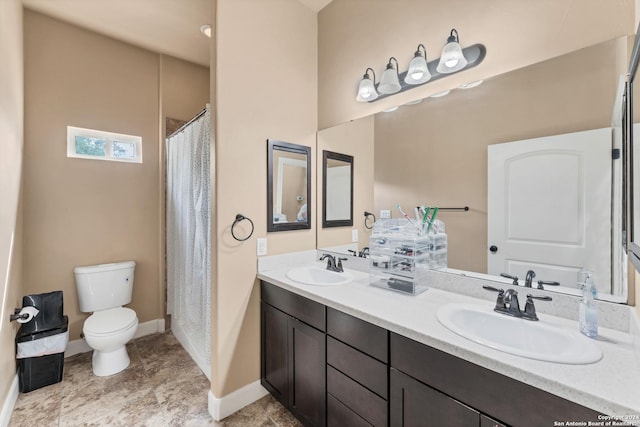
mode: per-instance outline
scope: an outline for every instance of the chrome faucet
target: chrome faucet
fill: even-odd
[[[508,289],[504,294],[503,298],[504,306],[504,310],[499,311],[503,313],[511,316],[518,317],[522,317],[522,313],[519,306],[518,296],[518,292],[512,289]]]
[[[534,277],[535,279],[536,275],[535,272],[532,270],[527,271],[524,286],[530,288],[532,287],[532,282]]]
[[[517,291],[509,288],[507,291],[489,286],[483,286],[484,289],[499,293],[498,294],[494,311],[511,316],[533,321],[539,320],[536,314],[534,303],[534,299],[545,301],[550,301],[553,299],[548,296],[534,296],[528,293],[524,311],[520,311],[519,302],[517,296]]]
[[[333,255],[328,254],[324,254],[320,257],[320,261],[324,261],[326,258],[327,262],[327,270],[333,271],[336,272],[344,272],[342,262],[347,260],[347,258],[340,258],[336,259]]]

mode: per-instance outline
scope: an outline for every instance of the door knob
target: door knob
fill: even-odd
[[[491,245],[489,249],[491,253],[496,253],[498,251],[498,247],[494,245]]]

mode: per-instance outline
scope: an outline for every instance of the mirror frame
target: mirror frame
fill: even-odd
[[[635,187],[634,176],[640,176],[640,171],[635,171],[633,167],[636,153],[635,149],[640,147],[640,134],[638,137],[638,146],[636,146],[636,137],[633,132],[634,124],[633,98],[640,59],[640,24],[637,29],[629,65],[628,74],[629,74],[627,88],[627,118],[626,122],[628,159],[626,164],[627,168],[626,175],[627,186],[626,191],[627,198],[626,207],[627,218],[626,219],[628,246],[631,262],[637,272],[640,272],[640,244],[637,240],[640,235],[640,230],[635,230],[635,227],[640,225],[635,223],[634,218],[636,208],[640,208],[635,206],[640,198],[635,198]]]
[[[267,146],[267,231],[271,232],[295,230],[306,229],[311,229],[312,208],[311,195],[311,148],[306,146],[286,142],[277,140],[267,139]],[[306,181],[307,222],[301,222],[274,223],[273,218],[274,196],[273,191],[275,164],[273,164],[274,158],[274,150],[306,155]]]
[[[323,150],[323,159],[322,168],[323,172],[322,189],[322,227],[325,228],[336,227],[353,226],[354,189],[354,158],[353,156],[325,150]],[[327,220],[327,170],[328,160],[336,160],[351,164],[350,165],[350,215],[349,219],[331,220]]]

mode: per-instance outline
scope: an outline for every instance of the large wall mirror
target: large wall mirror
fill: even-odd
[[[640,194],[637,193],[640,191],[640,77],[638,70],[640,63],[640,35],[636,35],[629,67],[628,92],[627,90],[628,104],[627,114],[634,119],[625,121],[626,129],[629,133],[630,151],[628,170],[629,181],[627,190],[628,192],[628,226],[629,230],[628,237],[630,244],[631,260],[636,270],[640,272]]]
[[[276,140],[268,140],[267,167],[268,173],[267,186],[268,202],[267,217],[267,228],[268,232],[306,229],[311,228],[311,219],[312,207],[310,199],[311,193],[311,151],[309,147]]]
[[[528,269],[536,271],[535,281],[560,281],[562,286],[544,289],[578,295],[577,271],[583,269],[600,270],[597,285],[602,299],[626,303],[628,295],[626,254],[623,248],[623,161],[611,153],[622,144],[621,127],[612,125],[613,108],[623,105],[615,100],[622,75],[626,73],[628,37],[621,37],[490,78],[472,88],[457,88],[445,96],[425,99],[411,105],[400,105],[395,111],[385,112],[320,131],[318,150],[325,149],[321,142],[341,128],[352,129],[359,124],[370,127],[368,149],[374,152],[373,195],[368,205],[378,217],[381,210],[390,210],[393,218],[401,216],[395,206],[400,205],[410,213],[416,205],[471,208],[439,212],[438,218],[445,222],[448,236],[448,272],[454,274],[479,275],[501,281],[498,271],[518,276],[522,285]],[[494,173],[490,147],[506,146],[512,143],[528,147],[536,151],[546,150],[545,156],[526,154],[543,160],[541,165],[532,167],[518,155],[506,157],[507,170],[517,173],[527,170],[528,176],[514,175],[524,186],[507,193],[517,208],[509,211],[534,214],[528,219],[519,216],[495,217],[496,193],[489,190],[490,175]],[[499,270],[490,270],[494,243],[490,242],[490,223],[508,231],[517,230],[517,238],[532,254],[531,258],[512,259]],[[540,235],[559,246],[578,249],[587,242],[593,247],[601,246],[602,251],[590,253],[566,266],[553,266],[553,260],[540,261],[539,255],[546,250],[537,240]],[[542,227],[534,218],[547,221],[559,218],[571,222],[569,213],[580,216],[568,234],[563,227]],[[558,192],[555,183],[564,180],[561,170],[573,169],[573,175],[568,182],[577,190],[570,198]],[[577,149],[572,146],[593,152],[599,168],[596,176]],[[368,246],[368,230],[358,222],[361,237],[357,250]],[[554,150],[568,155],[550,157]],[[557,146],[562,139],[567,140],[567,147]],[[501,244],[498,250],[502,256],[506,247]],[[356,188],[361,188],[369,183],[357,182]],[[360,160],[360,151],[353,155]],[[555,236],[563,242],[553,242]]]
[[[353,226],[353,178],[354,174],[353,170],[354,162],[353,156],[348,155],[325,150],[323,150],[323,163],[322,170],[323,176],[322,207],[323,211],[322,218],[322,225],[324,228],[331,227]]]

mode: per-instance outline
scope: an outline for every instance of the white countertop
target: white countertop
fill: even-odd
[[[478,344],[458,335],[441,325],[435,315],[438,308],[449,303],[468,303],[492,309],[495,303],[432,288],[417,296],[413,296],[370,286],[368,274],[353,270],[347,270],[355,279],[349,284],[337,286],[317,286],[305,285],[292,281],[285,276],[290,268],[280,266],[273,270],[259,272],[258,278],[330,307],[334,308],[409,338],[553,394],[608,415],[625,416],[640,416],[640,374],[633,349],[633,339],[630,334],[606,328],[599,328],[599,336],[596,341],[605,355],[599,362],[585,365],[571,365],[539,361],[509,354]],[[578,329],[578,322],[538,313],[541,322],[572,330]],[[317,262],[308,264],[324,268],[326,264]]]

